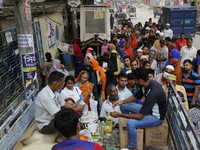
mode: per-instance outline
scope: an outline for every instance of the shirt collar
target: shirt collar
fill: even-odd
[[[53,99],[57,96],[55,94],[47,84],[46,88],[48,92],[52,99]]]
[[[125,86],[125,88],[122,91],[125,91],[128,88]],[[118,85],[116,87],[119,92]],[[121,92],[121,91],[120,91]]]

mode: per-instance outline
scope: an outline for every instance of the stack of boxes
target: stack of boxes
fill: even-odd
[[[137,142],[137,149],[139,150],[143,150],[143,145],[150,146],[163,146],[161,147],[167,146],[168,130],[168,124],[166,118],[161,125],[156,127],[147,128],[143,129],[139,128],[137,130],[138,135]],[[120,143],[120,148],[127,148],[128,146],[128,133],[126,129],[126,124],[128,119],[124,118],[120,118],[119,121],[119,125]],[[144,135],[145,132],[145,137]],[[145,140],[145,144],[144,142]]]

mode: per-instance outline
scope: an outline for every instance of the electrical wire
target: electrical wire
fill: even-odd
[[[34,2],[39,9],[43,12],[43,16],[44,15],[52,21],[59,25],[63,26],[63,25],[54,20],[47,15],[46,15],[45,11],[41,9],[36,1],[34,0]]]

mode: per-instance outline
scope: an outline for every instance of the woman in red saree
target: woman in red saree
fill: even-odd
[[[86,71],[81,71],[79,75],[75,81],[75,82],[74,86],[78,86],[81,91],[82,91],[82,95],[84,99],[84,101],[88,106],[90,111],[90,104],[89,99],[90,101],[90,96],[92,93],[94,86],[94,84],[89,82],[88,79],[89,81],[90,74]]]

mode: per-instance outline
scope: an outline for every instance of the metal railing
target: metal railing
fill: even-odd
[[[200,138],[192,121],[190,120],[189,115],[187,111],[182,103],[182,101],[175,88],[173,84],[171,82],[168,94],[168,109],[167,113],[168,125],[169,123],[171,137],[173,138],[174,146],[179,150],[200,150]]]
[[[34,118],[34,99],[38,91],[38,85],[42,85],[42,80],[39,67],[37,67],[38,82],[35,81],[31,84],[25,89],[23,83],[22,79],[22,75],[20,65],[20,58],[18,50],[17,35],[16,28],[13,28],[0,32],[0,145],[0,149],[7,150],[11,150],[17,142],[22,135],[23,135],[27,128]],[[42,41],[40,27],[40,25],[38,21],[32,24],[33,29],[34,47],[36,58],[37,64],[43,66],[44,62],[44,57]]]

